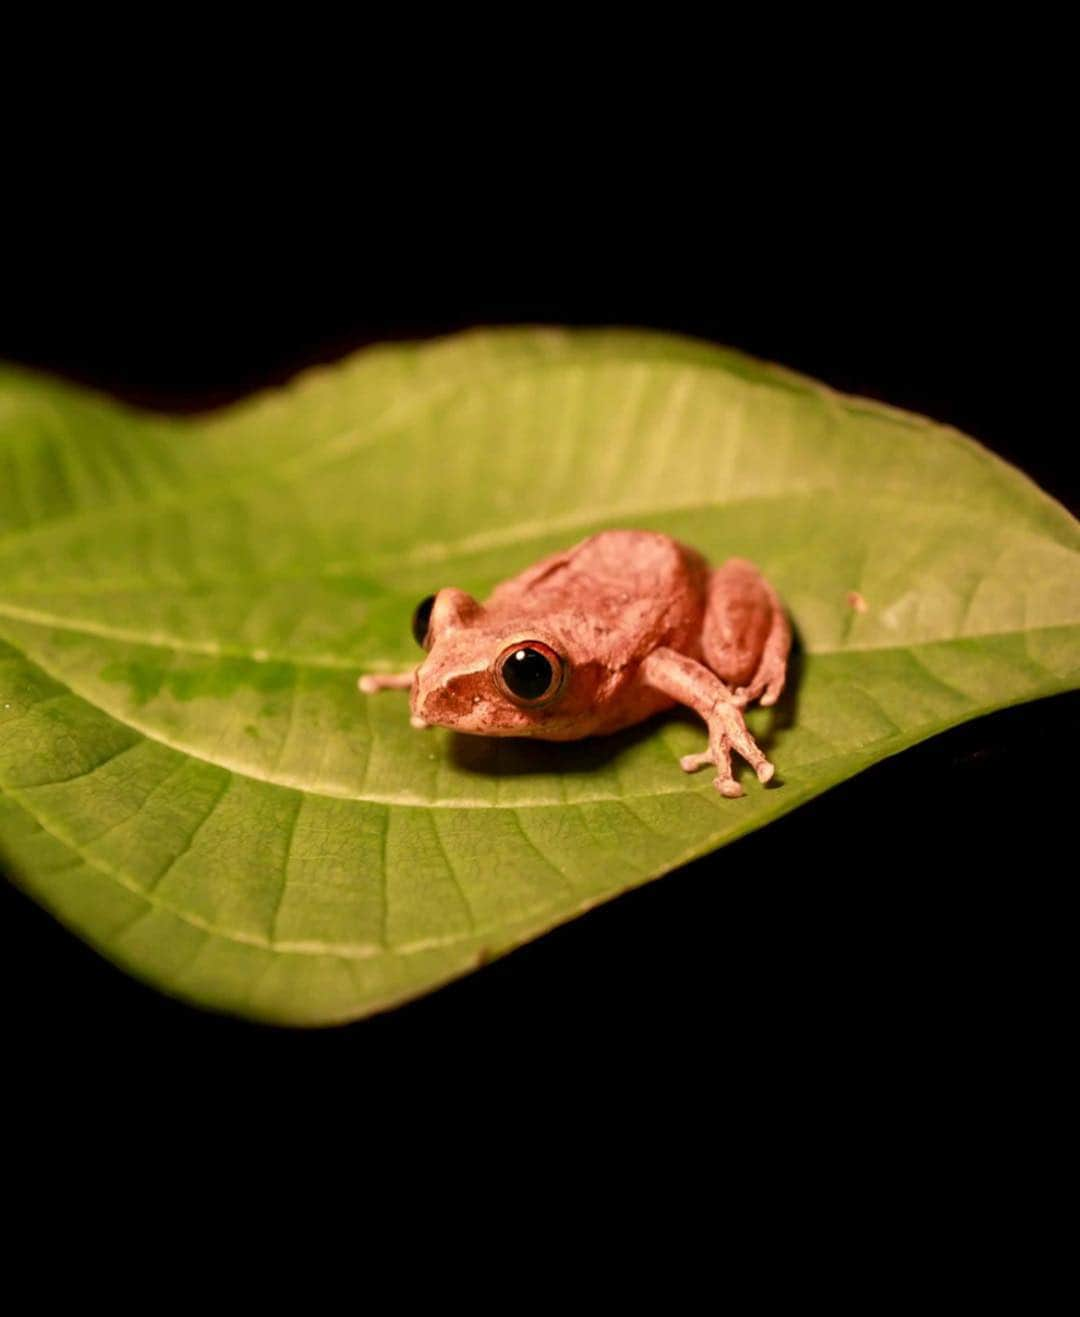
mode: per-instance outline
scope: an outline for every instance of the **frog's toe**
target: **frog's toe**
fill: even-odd
[[[784,678],[782,673],[781,677],[776,681],[769,685],[761,697],[760,702],[761,706],[768,707],[775,705],[781,696],[784,686]]]
[[[760,699],[760,705],[767,707],[774,705],[779,699],[785,687],[787,674],[785,661],[774,661],[766,667],[762,675],[762,684],[764,689]]]
[[[744,791],[737,781],[730,777],[726,778],[718,776],[714,780],[713,784],[720,794],[728,798],[734,799],[744,796]]]
[[[744,795],[743,789],[733,777],[730,752],[724,743],[719,743],[712,746],[704,752],[683,756],[680,760],[680,767],[686,772],[694,772],[707,765],[713,765],[719,770],[718,774],[713,780],[713,785],[719,793],[727,798],[735,799]]]

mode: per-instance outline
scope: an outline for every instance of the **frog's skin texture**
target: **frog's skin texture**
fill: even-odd
[[[775,590],[749,561],[733,558],[713,570],[696,551],[659,532],[617,530],[601,532],[501,583],[483,604],[456,588],[441,589],[434,598],[425,640],[428,656],[413,673],[362,676],[360,690],[409,689],[413,725],[439,725],[469,734],[567,740],[614,732],[679,703],[694,709],[708,724],[708,750],[680,760],[687,773],[709,764],[716,766],[715,787],[726,797],[744,794],[732,775],[732,750],[750,764],[763,784],[775,773],[745,726],[742,710],[754,700],[772,706],[783,690],[792,633]],[[552,659],[556,682],[541,703],[516,700],[499,678],[504,658],[536,641]]]

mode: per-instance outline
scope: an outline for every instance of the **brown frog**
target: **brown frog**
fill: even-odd
[[[732,775],[731,750],[746,760],[764,784],[775,772],[746,727],[742,711],[751,701],[773,705],[783,690],[792,633],[776,591],[751,562],[734,557],[712,570],[698,552],[661,533],[614,529],[596,534],[564,552],[553,554],[497,586],[484,604],[458,589],[446,588],[422,601],[413,617],[414,636],[428,654],[414,672],[360,677],[362,692],[410,688],[413,725],[437,725],[472,734],[566,740],[614,732],[681,702],[700,714],[708,726],[708,750],[681,758],[681,768],[690,773],[709,763],[719,770],[713,784],[726,797],[744,794]]]

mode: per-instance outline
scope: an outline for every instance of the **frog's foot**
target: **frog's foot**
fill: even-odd
[[[709,764],[716,764],[720,769],[720,773],[714,780],[714,785],[725,797],[738,798],[744,794],[742,787],[734,779],[731,772],[730,752],[718,756],[711,750],[700,753],[683,756],[680,760],[680,766],[684,772],[692,773]]]
[[[727,701],[718,701],[708,718],[710,734],[709,747],[706,751],[680,758],[680,767],[686,772],[695,772],[709,763],[719,770],[713,784],[724,797],[739,798],[745,793],[733,776],[731,755],[733,749],[753,767],[760,782],[766,783],[774,776],[775,768],[763,754],[746,727],[739,708]]]
[[[774,767],[765,757],[747,728],[741,709],[745,701],[735,694],[709,669],[676,651],[663,647],[648,654],[641,667],[646,683],[698,712],[708,726],[709,744],[707,752],[683,757],[680,762],[683,771],[692,772],[707,764],[713,764],[719,772],[713,783],[722,795],[733,799],[743,795],[743,790],[733,777],[731,765],[732,751],[736,752],[751,765],[762,784],[774,776]]]
[[[367,694],[372,694],[384,689],[410,689],[413,681],[413,671],[405,673],[383,674],[364,674],[358,680],[358,687],[361,692]]]
[[[782,610],[775,615],[773,628],[767,640],[758,668],[748,686],[738,688],[734,693],[741,707],[759,699],[762,707],[773,706],[781,696],[785,683],[791,638],[790,627]]]
[[[786,659],[774,657],[771,662],[764,663],[749,685],[737,688],[733,693],[734,699],[738,707],[742,708],[758,699],[764,708],[776,704],[784,688],[786,675]]]

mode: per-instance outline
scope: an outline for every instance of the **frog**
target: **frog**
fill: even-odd
[[[705,720],[708,748],[680,758],[680,767],[689,774],[711,764],[717,771],[712,783],[722,796],[733,799],[745,795],[733,772],[733,753],[748,763],[763,786],[776,772],[747,727],[743,711],[756,700],[763,707],[775,705],[785,686],[793,632],[776,590],[752,561],[732,556],[713,568],[701,552],[662,532],[613,528],[593,534],[567,549],[552,553],[496,586],[482,603],[463,590],[448,586],[424,598],[413,611],[412,634],[427,656],[408,672],[364,674],[357,683],[365,695],[388,689],[409,689],[412,726],[419,729],[436,726],[472,735],[566,741],[614,733],[678,705],[687,706]]]

